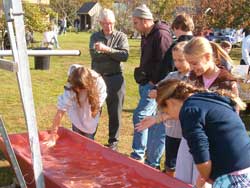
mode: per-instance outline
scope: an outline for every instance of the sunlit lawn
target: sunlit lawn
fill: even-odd
[[[90,33],[68,33],[65,35],[59,36],[60,45],[62,49],[78,49],[82,51],[81,56],[77,57],[51,57],[50,70],[35,70],[34,67],[33,57],[30,58],[30,69],[32,80],[33,93],[35,104],[37,121],[39,130],[45,130],[49,128],[56,110],[57,96],[63,92],[63,87],[67,78],[67,71],[70,64],[79,63],[89,67],[90,65],[90,58],[88,50],[88,46]],[[132,113],[137,104],[138,98],[137,84],[135,82],[133,78],[133,73],[134,67],[138,65],[140,54],[139,40],[129,40],[130,46],[130,56],[128,62],[124,63],[124,73],[126,81],[126,94],[122,117],[123,117],[123,125],[120,134],[119,152],[128,156],[131,151],[131,146],[133,129],[132,120]],[[8,133],[18,133],[26,131],[26,127],[22,107],[20,100],[16,78],[15,74],[6,71],[0,70],[0,80],[1,84],[0,91],[0,115],[3,117]],[[108,120],[106,108],[105,106],[101,118],[96,137],[96,141],[102,144],[107,142],[108,129],[107,124]],[[1,153],[0,156],[0,186],[10,183],[12,178],[11,172],[8,167],[8,163],[4,159]],[[233,59],[239,62],[240,54],[239,49],[234,49],[232,53]],[[63,124],[66,127],[70,127],[69,119],[64,117]],[[41,41],[41,35],[36,34],[36,39]]]

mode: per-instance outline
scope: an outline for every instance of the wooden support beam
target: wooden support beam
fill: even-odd
[[[2,69],[13,72],[17,72],[18,70],[18,64],[13,62],[13,61],[2,59],[0,59],[0,69]]]

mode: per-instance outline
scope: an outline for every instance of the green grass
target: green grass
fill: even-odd
[[[78,49],[82,51],[81,56],[77,57],[51,57],[50,69],[45,71],[43,70],[35,70],[33,57],[29,57],[30,70],[32,82],[32,86],[36,112],[37,121],[39,130],[47,130],[51,125],[53,117],[56,111],[57,96],[63,92],[63,87],[67,78],[67,71],[70,64],[79,63],[89,67],[90,65],[90,58],[88,48],[90,33],[67,33],[67,35],[59,36],[59,41],[62,49]],[[133,69],[139,64],[140,54],[140,40],[129,40],[130,46],[130,56],[128,62],[124,63],[124,72],[126,83],[126,94],[122,117],[123,125],[120,132],[119,152],[127,156],[131,151],[131,146],[133,130],[132,117],[133,110],[137,106],[138,96],[138,87],[133,78]],[[26,126],[18,89],[18,86],[15,74],[0,69],[0,80],[1,84],[0,91],[0,115],[2,115],[8,133],[15,133],[26,132]],[[101,118],[96,137],[96,141],[102,144],[107,143],[108,127],[108,120],[106,108],[105,106]],[[4,159],[2,154],[0,152],[0,186],[8,184],[11,182],[13,172],[8,168],[9,164]],[[232,53],[233,59],[239,63],[240,53],[239,48],[235,48]],[[67,117],[65,117],[62,122],[66,127],[70,127],[70,123]],[[36,34],[36,39],[41,41],[41,34]]]

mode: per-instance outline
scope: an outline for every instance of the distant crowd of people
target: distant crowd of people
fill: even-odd
[[[231,73],[233,62],[229,55],[232,45],[227,42],[222,42],[221,46],[216,43],[208,41],[205,37],[193,37],[194,24],[192,19],[189,15],[184,13],[176,16],[171,26],[162,21],[154,21],[153,15],[147,5],[142,5],[135,8],[132,15],[133,26],[141,35],[141,52],[140,63],[133,73],[139,89],[139,98],[137,106],[133,113],[133,126],[134,131],[130,157],[160,170],[160,161],[164,151],[166,155],[164,171],[169,175],[200,188],[205,187],[240,187],[245,188],[250,187],[250,139],[238,112],[247,106],[239,97],[236,79]],[[63,93],[58,99],[57,112],[52,123],[51,136],[47,142],[48,146],[54,146],[58,138],[57,130],[66,111],[69,115],[74,131],[94,140],[102,107],[105,101],[107,105],[109,134],[106,146],[113,150],[117,150],[122,121],[122,110],[125,93],[125,81],[121,62],[126,62],[129,57],[129,45],[127,37],[123,32],[115,30],[115,17],[113,11],[104,8],[99,15],[101,30],[92,34],[90,38],[89,48],[91,57],[91,69],[78,65],[71,65],[68,72],[68,80]],[[243,59],[246,64],[250,64],[249,54],[250,40],[248,32],[243,42]],[[173,41],[171,29],[178,40]]]

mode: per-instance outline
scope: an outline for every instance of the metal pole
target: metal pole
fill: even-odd
[[[2,119],[0,115],[0,131],[4,142],[6,147],[6,149],[11,161],[11,163],[13,167],[18,180],[19,184],[21,188],[27,188],[25,181],[20,168],[14,152],[12,147],[6,130]]]
[[[27,49],[25,37],[25,33],[23,17],[23,11],[22,7],[21,0],[3,0],[5,14],[7,22],[8,28],[8,32],[11,44],[12,51],[14,62],[18,64],[17,81],[18,79],[19,89],[23,106],[26,123],[28,131],[31,154],[33,165],[33,169],[36,188],[45,188],[43,172],[42,162],[39,142],[35,110],[34,105],[32,90],[31,78],[29,68]],[[16,37],[15,35],[12,23],[13,21],[16,33]]]
[[[28,56],[80,56],[81,52],[78,50],[27,50]],[[0,56],[13,56],[12,51],[13,50],[0,50]]]

